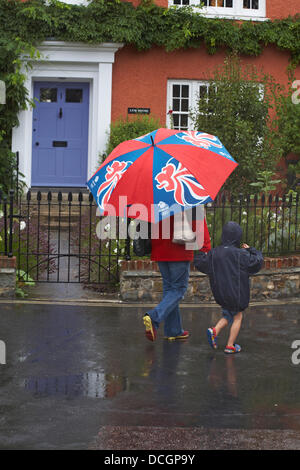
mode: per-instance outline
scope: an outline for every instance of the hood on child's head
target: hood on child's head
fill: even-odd
[[[242,229],[238,223],[231,221],[229,221],[224,225],[222,233],[222,244],[225,245],[234,245],[239,247],[241,241],[242,235]]]

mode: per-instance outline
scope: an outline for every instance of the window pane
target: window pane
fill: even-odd
[[[189,86],[187,85],[183,85],[182,88],[182,97],[187,98],[189,97]]]
[[[173,99],[173,111],[180,111],[180,100],[178,99]]]
[[[181,104],[181,111],[186,112],[188,111],[188,103],[189,103],[188,99],[182,99]]]
[[[69,103],[80,103],[82,102],[83,94],[83,90],[81,89],[66,89],[66,102]]]
[[[209,0],[209,6],[218,7],[224,7],[224,0]]]
[[[181,117],[180,121],[180,127],[181,129],[186,128],[187,130],[188,124],[188,115],[183,114],[179,116]]]
[[[172,117],[173,115],[173,119],[174,127],[177,128],[179,127],[179,115],[173,114]]]
[[[206,97],[208,93],[208,89],[206,85],[200,85],[199,90],[199,94],[200,98],[204,98]]]
[[[233,6],[233,0],[210,0],[204,4],[204,6],[207,6],[207,4],[212,7],[223,7],[232,8]]]
[[[209,100],[210,98],[214,98],[216,94],[216,87],[214,85],[210,85],[208,88],[208,96]]]
[[[248,9],[259,9],[259,0],[243,0],[243,8]]]
[[[57,102],[57,88],[41,88],[40,91],[40,102],[49,102],[47,103],[53,102]]]
[[[173,97],[180,97],[180,85],[173,85]]]

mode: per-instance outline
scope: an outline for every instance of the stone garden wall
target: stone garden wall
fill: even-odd
[[[260,301],[268,299],[284,299],[300,297],[300,256],[293,256],[284,258],[265,258],[263,268],[258,274],[251,276],[251,301]],[[149,260],[133,260],[131,261],[123,261],[121,266],[120,287],[120,293],[122,301],[139,302],[156,302],[160,300],[162,296],[162,281],[157,264]],[[214,300],[210,289],[208,277],[204,274],[197,271],[192,266],[188,289],[184,299],[184,303],[212,302]]]
[[[14,297],[15,293],[16,283],[16,258],[12,257],[0,256],[0,298],[10,298]]]

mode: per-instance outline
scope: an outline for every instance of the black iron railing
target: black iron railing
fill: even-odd
[[[46,195],[39,192],[35,193],[27,192],[26,201],[22,200],[19,205],[19,211],[17,253],[17,263],[20,271],[25,271],[34,281],[45,282],[100,284],[115,284],[119,277],[119,261],[121,253],[119,245],[118,237],[114,240],[102,240],[97,237],[97,225],[101,219],[97,213],[97,208],[93,199],[92,194],[80,192],[75,195],[70,192],[66,194],[59,192],[55,194],[49,191]]]
[[[243,230],[243,241],[248,244],[262,251],[264,255],[274,256],[285,254],[300,253],[300,245],[299,224],[300,220],[299,207],[299,194],[292,193],[288,196],[272,195],[273,194],[259,196],[257,195],[252,196],[240,194],[238,198],[223,195],[219,197],[211,204],[207,205],[206,212],[208,226],[213,246],[220,244],[221,240],[222,227],[227,221],[232,220],[240,224]]]
[[[106,240],[98,236],[98,224],[103,219],[99,214],[91,193],[85,192],[74,193],[52,192],[29,192],[17,201],[15,193],[12,189],[7,197],[0,194],[0,253],[9,256],[16,256],[19,276],[23,280],[40,282],[79,283],[101,286],[115,285],[119,279],[119,267],[122,259],[131,259],[131,240],[122,233],[120,237],[120,219],[115,219],[116,225],[113,230],[108,227]],[[267,256],[287,255],[300,253],[299,215],[299,194],[294,194],[288,197],[276,195],[249,196],[229,197],[222,195],[214,202],[206,206],[206,218],[213,246],[220,244],[223,225],[230,220],[238,222],[243,230],[243,242],[260,249]]]
[[[13,223],[14,201],[14,190],[10,190],[8,197],[0,191],[0,254],[11,257],[13,256]]]

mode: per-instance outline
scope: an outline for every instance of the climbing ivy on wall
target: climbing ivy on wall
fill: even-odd
[[[156,46],[164,47],[168,52],[178,48],[197,47],[204,43],[209,54],[213,54],[220,48],[224,47],[239,54],[254,55],[259,55],[267,44],[272,44],[289,52],[293,63],[300,63],[300,16],[292,17],[280,20],[261,22],[245,21],[241,23],[232,20],[204,18],[201,14],[201,9],[194,9],[187,7],[166,9],[155,5],[152,0],[143,0],[138,8],[134,8],[130,2],[123,2],[119,0],[91,0],[88,6],[67,4],[56,0],[28,0],[24,2],[17,0],[0,0],[0,19],[1,31],[12,38],[17,36],[30,43],[37,43],[47,38],[54,38],[58,40],[77,41],[96,43],[107,41],[120,42],[133,45],[141,51]]]
[[[0,168],[8,159],[11,128],[16,125],[18,112],[25,107],[28,102],[24,85],[25,76],[21,67],[27,59],[20,61],[20,55],[28,57],[28,64],[37,57],[35,48],[43,41],[49,39],[77,42],[84,42],[92,44],[106,42],[119,42],[136,47],[140,51],[149,49],[154,46],[162,47],[169,51],[182,48],[197,48],[203,44],[209,54],[215,54],[221,47],[241,55],[259,55],[267,45],[272,44],[289,53],[291,66],[300,63],[300,16],[292,17],[281,20],[261,22],[246,21],[242,23],[223,19],[209,19],[201,16],[201,9],[195,11],[190,7],[164,9],[155,5],[152,0],[142,0],[141,4],[136,8],[129,2],[118,0],[91,0],[88,6],[67,4],[54,0],[29,0],[25,2],[18,0],[0,0],[0,80],[6,81],[7,93],[6,105],[0,105]]]

